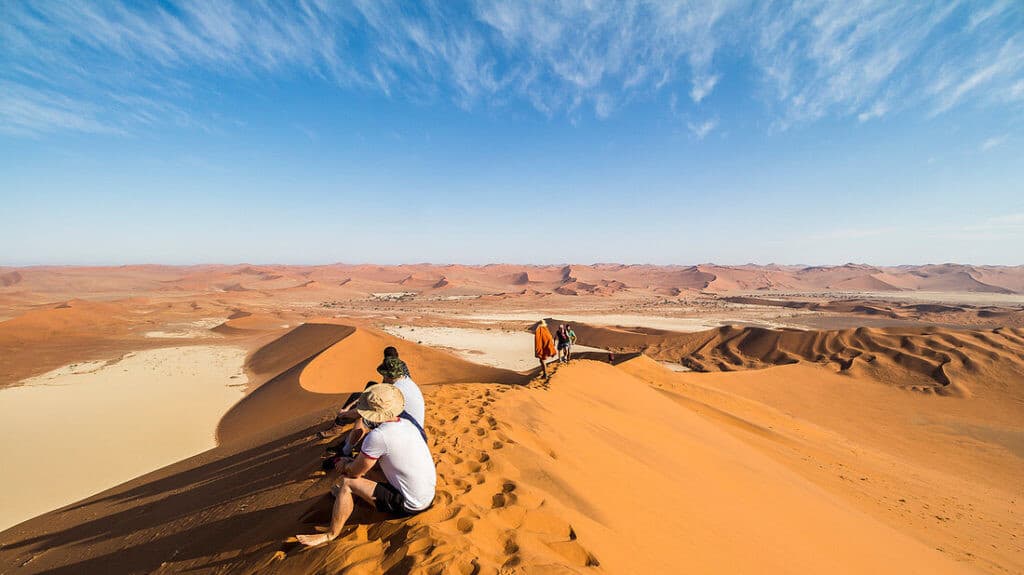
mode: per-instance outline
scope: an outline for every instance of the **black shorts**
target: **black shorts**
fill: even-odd
[[[385,513],[394,517],[406,517],[414,515],[421,511],[409,511],[405,506],[406,499],[400,491],[388,483],[382,482],[375,487],[373,494],[375,501],[375,506],[378,511]]]

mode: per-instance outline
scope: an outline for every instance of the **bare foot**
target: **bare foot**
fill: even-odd
[[[304,534],[296,535],[296,538],[299,543],[308,547],[315,547],[329,542],[333,539],[329,533],[319,533],[315,534]]]

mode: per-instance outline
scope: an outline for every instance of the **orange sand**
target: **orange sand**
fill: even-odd
[[[614,366],[584,359],[559,368],[547,384],[481,366],[371,330],[324,324],[305,326],[267,346],[249,359],[276,373],[224,420],[232,438],[216,449],[0,533],[0,566],[21,566],[24,573],[137,572],[344,573],[662,573],[682,571],[748,573],[1009,573],[1024,569],[1020,540],[1020,453],[1005,439],[1020,433],[1021,383],[966,382],[976,392],[972,399],[916,394],[809,363],[730,373],[674,373],[642,355]],[[422,372],[428,408],[427,429],[439,468],[438,498],[431,510],[407,520],[383,520],[361,505],[338,542],[302,551],[289,537],[328,520],[332,478],[317,471],[323,443],[314,438],[341,394],[362,379],[383,345],[397,342],[414,372]],[[266,390],[276,397],[277,411],[251,400]],[[445,378],[476,382],[444,384]]]
[[[0,326],[0,388],[72,363],[115,360],[128,352],[161,354],[181,344],[246,348],[247,393],[217,423],[217,447],[0,532],[0,572],[33,573],[679,573],[1024,573],[1024,480],[1024,267],[708,266],[229,266],[0,269]],[[7,472],[1,486],[29,516],[211,445],[211,418],[226,406],[175,378],[170,399],[150,388],[159,378],[145,377],[120,392],[86,394],[72,386],[34,408],[6,407],[0,419],[25,425],[5,432],[4,461],[23,456],[21,480]],[[385,520],[360,505],[340,540],[318,549],[300,550],[290,536],[328,521],[332,478],[319,472],[324,443],[314,437],[344,399],[371,379],[384,346],[397,345],[427,397],[427,430],[439,469],[438,498],[432,509],[409,520]],[[535,380],[535,372],[500,370],[389,335],[380,329],[454,328],[520,334],[528,351],[533,321],[543,317],[605,317],[604,326],[574,322],[581,344],[616,351],[614,363],[583,360],[559,368],[547,384]],[[101,446],[146,421],[114,420],[154,401],[177,417],[199,422],[161,428],[159,448],[202,434],[205,443],[86,488],[81,461],[55,472],[47,467],[55,456],[100,458],[79,444]],[[91,425],[58,409],[61,401],[115,408],[89,436]],[[3,393],[53,394],[31,387],[0,389]],[[673,332],[676,326],[723,326],[690,333]],[[805,324],[854,328],[796,331]],[[245,379],[210,380],[218,390]],[[110,442],[106,455],[131,452]],[[675,374],[658,361],[692,369]],[[581,357],[608,361],[608,354],[592,352]],[[44,417],[76,423],[67,430]]]

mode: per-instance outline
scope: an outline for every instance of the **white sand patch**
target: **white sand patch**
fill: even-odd
[[[689,372],[693,370],[677,362],[673,362],[663,361],[661,364],[668,369],[675,372]]]
[[[225,412],[244,395],[244,349],[216,346],[189,346],[142,351],[128,355],[116,363],[94,362],[74,364],[21,382],[18,386],[0,390],[0,457],[4,470],[0,477],[0,531],[40,514],[74,502],[138,476],[214,447],[216,426]]]
[[[204,318],[193,322],[181,323],[167,324],[164,330],[147,331],[144,335],[149,338],[180,339],[188,339],[204,337],[221,337],[220,334],[209,331],[228,320],[225,318]]]
[[[872,291],[811,291],[807,292],[793,291],[737,291],[724,293],[722,295],[743,296],[772,299],[806,299],[810,297],[833,299],[866,299],[870,300],[917,303],[934,303],[954,305],[966,305],[985,306],[989,305],[1008,306],[1024,304],[1024,294],[1010,294],[975,292],[900,291],[896,292]]]
[[[738,323],[752,323],[752,320],[735,318],[717,317],[683,318],[620,314],[608,314],[594,315],[555,313],[550,315],[564,321],[606,326],[641,327],[681,332],[695,332]],[[490,321],[536,321],[543,317],[536,312],[528,313],[513,313],[474,314],[458,316],[462,319],[485,322]],[[766,321],[755,322],[767,326],[782,325]]]
[[[463,359],[476,363],[518,371],[525,371],[538,366],[538,362],[534,357],[534,339],[531,333],[523,331],[511,331],[476,329],[469,328],[389,326],[382,329],[387,332],[398,337],[430,346],[448,349]],[[592,351],[607,351],[596,348],[578,345],[573,347],[573,352]]]
[[[116,362],[101,361],[92,361],[70,364],[32,378],[20,381],[17,385],[65,385],[71,381],[67,376],[78,375],[92,373],[101,369],[106,366]]]
[[[415,292],[382,292],[378,293],[371,293],[372,297],[378,300],[385,301],[400,301],[406,299],[411,299],[418,294]]]

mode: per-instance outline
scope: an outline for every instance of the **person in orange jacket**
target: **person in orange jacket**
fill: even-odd
[[[539,360],[543,375],[545,379],[549,378],[546,368],[545,360],[552,357],[556,356],[557,352],[554,340],[551,333],[548,328],[546,323],[542,318],[539,322],[535,331],[535,357]]]

